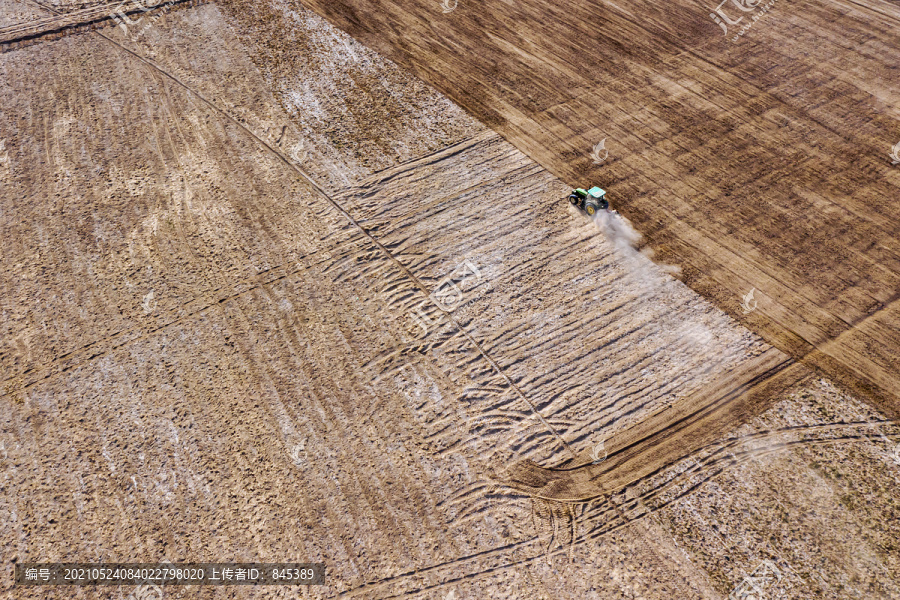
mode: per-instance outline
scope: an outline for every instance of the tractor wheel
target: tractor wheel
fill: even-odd
[[[603,210],[607,210],[609,206],[609,202],[604,199],[600,201],[600,205],[599,208]]]
[[[585,212],[590,216],[594,216],[599,209],[598,205],[594,202],[586,202],[584,208]]]
[[[574,194],[567,197],[570,202],[570,203],[576,206],[579,204],[579,198],[575,195]]]

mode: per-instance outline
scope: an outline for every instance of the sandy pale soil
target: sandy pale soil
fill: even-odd
[[[133,589],[12,588],[14,561],[321,561],[327,564],[327,586],[312,588],[165,588],[164,598],[724,598],[762,563],[778,569],[767,598],[898,598],[899,426],[753,335],[632,246],[623,220],[592,222],[562,201],[568,186],[450,101],[309,12],[285,3],[240,8],[225,2],[151,15],[139,29],[76,33],[0,53],[0,193],[2,334],[0,338],[0,552],[3,594],[12,598],[127,598]]]
[[[41,18],[47,16],[45,12],[35,5],[25,1],[20,2],[12,1],[0,3],[0,27],[12,27],[18,25],[23,25]]]

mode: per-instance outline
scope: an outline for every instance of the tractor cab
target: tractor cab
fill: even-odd
[[[586,190],[579,188],[575,189],[568,197],[569,201],[578,208],[582,210],[590,216],[594,215],[600,210],[605,210],[609,208],[609,203],[605,198],[606,192],[602,189],[596,186]]]

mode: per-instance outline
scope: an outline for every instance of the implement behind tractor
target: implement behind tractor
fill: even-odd
[[[605,210],[609,208],[609,203],[605,198],[606,192],[602,189],[595,186],[588,190],[577,188],[568,197],[569,201],[578,208],[582,210],[590,216],[594,215],[600,210]]]

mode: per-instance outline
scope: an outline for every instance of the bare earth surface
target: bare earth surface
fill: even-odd
[[[508,0],[285,0],[289,6],[306,5],[366,44],[433,85],[571,186],[597,182],[666,259],[682,264],[687,284],[783,351],[825,373],[894,416],[900,417],[900,262],[900,171],[888,154],[900,140],[900,54],[900,6],[888,0],[792,0],[715,2],[631,0],[627,2]],[[746,317],[740,313],[740,298],[754,288],[759,309]],[[610,156],[599,166],[592,164],[591,148],[604,139]],[[719,7],[732,26],[713,13]]]
[[[627,223],[615,216],[592,222],[562,201],[567,185],[431,88],[294,3],[221,3],[151,13],[127,33],[119,26],[39,41],[0,55],[0,262],[0,528],[1,594],[11,598],[128,598],[132,588],[14,588],[15,561],[322,561],[328,566],[325,587],[166,587],[164,598],[357,598],[486,599],[724,598],[765,560],[782,575],[765,593],[772,598],[900,598],[900,426],[757,337],[634,248]],[[0,11],[6,26],[51,15],[35,5],[7,3]]]

